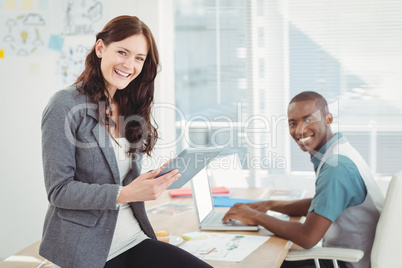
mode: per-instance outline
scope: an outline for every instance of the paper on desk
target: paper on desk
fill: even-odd
[[[151,214],[169,216],[177,216],[185,213],[194,210],[194,206],[189,204],[184,204],[171,202],[167,202],[157,206],[147,209],[147,214]]]
[[[226,261],[239,262],[264,243],[270,238],[269,236],[247,235],[230,234],[222,233],[202,233],[208,236],[207,238],[200,240],[192,240],[187,242],[180,246],[183,249],[201,259]]]

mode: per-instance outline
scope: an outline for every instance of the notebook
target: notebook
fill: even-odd
[[[190,188],[178,188],[180,189],[176,189],[168,190],[168,192],[171,197],[191,197],[192,195],[192,189]],[[212,194],[214,198],[219,197],[227,197],[230,195],[230,191],[225,187],[212,187]]]
[[[260,227],[256,226],[248,225],[242,222],[238,221],[232,221],[228,223],[222,223],[222,219],[226,212],[227,211],[218,211],[214,209],[213,199],[206,170],[204,167],[191,181],[193,196],[199,227],[202,230],[226,230],[249,231],[258,231]]]

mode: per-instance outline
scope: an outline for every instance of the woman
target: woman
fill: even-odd
[[[143,201],[156,199],[166,188],[181,175],[176,170],[154,179],[164,166],[151,172],[140,174],[142,154],[150,155],[158,136],[155,126],[151,122],[151,106],[153,102],[154,84],[158,66],[158,53],[154,39],[148,27],[136,17],[128,16],[119,16],[110,21],[96,37],[96,43],[86,59],[86,68],[74,85],[67,89],[57,92],[51,99],[43,114],[42,127],[42,144],[45,184],[50,205],[46,215],[40,252],[43,257],[64,268],[73,267],[211,267],[187,252],[171,245],[157,240],[145,212]]]

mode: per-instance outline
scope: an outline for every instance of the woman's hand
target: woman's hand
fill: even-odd
[[[117,203],[126,203],[130,202],[141,201],[154,200],[158,198],[170,185],[179,178],[181,174],[179,173],[177,169],[171,171],[162,176],[155,178],[162,170],[165,167],[172,161],[170,160],[159,168],[155,170],[142,174],[134,180],[128,185],[123,187],[117,200]]]

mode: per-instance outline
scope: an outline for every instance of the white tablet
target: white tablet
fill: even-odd
[[[199,172],[210,163],[210,161],[216,157],[224,148],[206,147],[208,148],[189,148],[185,149],[164,168],[156,177],[159,177],[171,171],[171,170],[178,169],[181,176],[166,189],[176,189],[180,188],[189,181]]]

